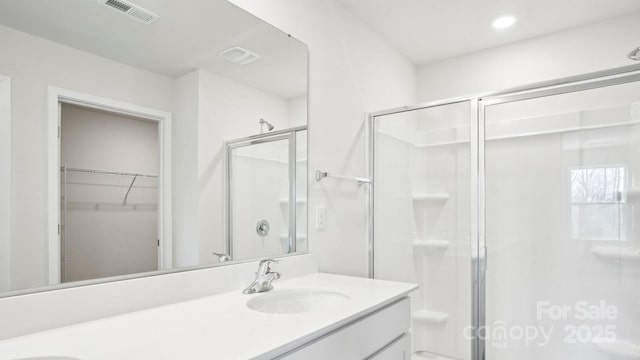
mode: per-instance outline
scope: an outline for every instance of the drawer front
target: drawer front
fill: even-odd
[[[392,343],[372,356],[367,360],[410,360],[411,349],[409,337],[406,333]]]
[[[337,360],[343,359],[347,360],[364,359],[371,357],[383,348],[406,333],[410,325],[410,298],[404,298],[376,312],[358,320],[278,358],[289,360],[324,360],[328,359]]]

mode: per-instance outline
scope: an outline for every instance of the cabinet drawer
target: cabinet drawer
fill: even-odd
[[[311,342],[278,358],[289,360],[324,360],[328,359],[337,360],[343,359],[348,360],[365,359],[374,355],[388,344],[399,338],[410,328],[410,303],[409,298],[403,298],[397,302],[353,322],[337,330]]]
[[[400,338],[396,340],[380,351],[372,356],[367,360],[410,360],[411,349],[410,348],[410,342],[409,338],[407,334],[403,334]]]

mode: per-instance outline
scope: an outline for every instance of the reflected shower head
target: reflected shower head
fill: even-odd
[[[636,61],[640,61],[640,47],[638,47],[632,51],[628,54],[628,58]]]
[[[274,129],[274,125],[273,125],[267,121],[263,119],[260,119],[259,122],[261,126],[261,131],[263,131],[263,126],[266,125],[267,125],[267,129],[268,131],[272,131]]]

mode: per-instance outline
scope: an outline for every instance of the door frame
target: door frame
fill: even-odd
[[[80,92],[65,89],[53,86],[48,87],[47,151],[47,196],[48,224],[47,228],[48,240],[48,285],[60,284],[61,280],[61,246],[60,237],[61,233],[60,214],[60,143],[61,123],[60,104],[70,104],[117,114],[137,117],[156,122],[158,126],[159,152],[160,161],[158,174],[159,182],[158,207],[158,235],[159,239],[158,256],[158,270],[169,269],[173,266],[172,223],[172,124],[172,113]]]
[[[6,291],[11,289],[11,182],[12,167],[11,154],[11,133],[12,129],[11,122],[11,80],[8,76],[0,75],[0,163],[4,169],[0,174],[0,291]]]

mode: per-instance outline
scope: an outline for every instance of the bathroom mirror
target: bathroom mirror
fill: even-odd
[[[308,46],[224,0],[55,0],[0,0],[0,164],[4,170],[0,175],[0,296],[110,281],[306,251],[307,105]]]

